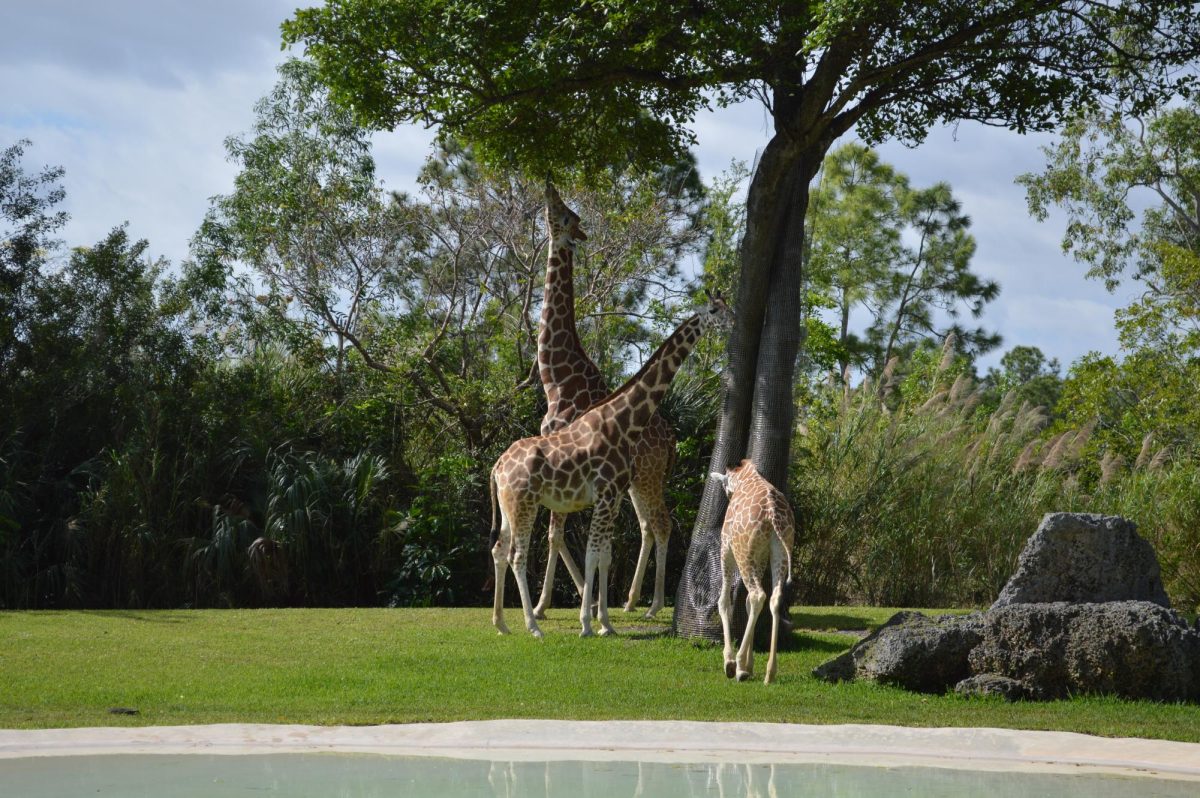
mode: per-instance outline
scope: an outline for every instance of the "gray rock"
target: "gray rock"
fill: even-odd
[[[959,682],[954,688],[955,692],[963,696],[972,697],[998,696],[1010,701],[1035,698],[1039,697],[1039,692],[1032,689],[1023,682],[993,673],[985,673],[969,677]]]
[[[1169,608],[1170,603],[1161,581],[1159,565],[1152,546],[1137,533],[1136,525],[1122,517],[1077,513],[1048,513],[1043,519],[1038,529],[1027,543],[1019,558],[1017,568],[991,609],[1018,604],[1062,601],[1084,603],[1133,600],[1151,602]]]
[[[1142,601],[1077,604],[1057,603],[1017,604],[991,610],[982,617],[982,639],[968,655],[972,674],[994,673],[1026,684],[1048,699],[1086,693],[1109,694],[1130,698],[1172,701],[1200,699],[1200,636],[1181,615],[1158,604]]]
[[[860,641],[847,652],[817,667],[812,674],[828,681],[836,681],[863,678],[916,691],[938,693],[969,676],[968,654],[981,639],[982,619],[980,615],[930,617],[918,612],[902,611],[893,616],[872,634]]]

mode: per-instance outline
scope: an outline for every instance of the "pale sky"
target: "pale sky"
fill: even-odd
[[[66,209],[73,219],[62,235],[69,246],[93,243],[126,220],[133,237],[149,239],[151,253],[179,263],[213,196],[231,191],[235,168],[225,160],[224,138],[250,130],[254,102],[273,87],[276,67],[288,54],[280,50],[278,25],[297,6],[296,0],[0,0],[0,149],[24,137],[34,141],[26,154],[30,171],[46,164],[65,167]],[[1112,310],[1129,303],[1131,287],[1110,296],[1099,283],[1084,279],[1085,268],[1061,253],[1062,217],[1041,224],[1028,217],[1023,190],[1012,181],[1019,173],[1038,170],[1045,163],[1039,147],[1053,141],[1053,136],[1024,137],[1008,131],[967,124],[935,130],[924,145],[913,149],[890,143],[880,148],[883,159],[908,175],[916,188],[947,180],[970,216],[978,247],[972,268],[1001,284],[1001,296],[987,307],[981,323],[1003,334],[1002,348],[981,360],[980,372],[1015,344],[1034,345],[1066,365],[1089,350],[1117,353]],[[767,137],[767,121],[761,107],[749,104],[702,116],[695,125],[702,178],[710,180],[737,158],[751,163]],[[428,151],[429,130],[408,128],[375,136],[378,172],[389,188],[409,189]]]

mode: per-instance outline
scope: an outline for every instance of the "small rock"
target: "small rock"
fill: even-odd
[[[1036,691],[1032,690],[1023,682],[993,673],[976,674],[961,681],[954,688],[955,692],[963,696],[972,697],[999,696],[1009,701],[1023,700],[1036,697]]]
[[[121,715],[139,715],[139,710],[135,708],[121,707],[111,707],[106,711],[110,714]]]

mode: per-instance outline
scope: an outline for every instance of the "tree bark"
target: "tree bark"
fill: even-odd
[[[724,376],[722,409],[709,472],[722,472],[748,456],[767,479],[786,493],[790,445],[794,418],[793,381],[801,328],[801,297],[804,221],[810,185],[824,154],[823,147],[800,148],[793,137],[776,133],[763,152],[747,195],[747,227],[740,251],[741,271],[735,310],[736,322],[728,343],[728,368]],[[720,536],[727,500],[719,481],[707,478],[676,599],[672,630],[682,636],[720,639],[722,631],[716,605],[721,585]]]

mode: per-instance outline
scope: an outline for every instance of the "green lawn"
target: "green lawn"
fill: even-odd
[[[848,647],[855,638],[832,630],[872,628],[892,614],[890,608],[835,608],[793,609],[797,632],[793,645],[781,653],[778,683],[768,687],[757,680],[739,684],[724,677],[719,646],[668,637],[665,626],[615,614],[619,638],[578,638],[577,609],[552,610],[541,642],[520,631],[502,639],[491,630],[489,609],[396,609],[44,612],[0,612],[0,728],[245,722],[324,724],[366,724],[501,718],[750,720],[813,723],[869,723],[938,726],[993,726],[1200,741],[1200,707],[1088,698],[1046,703],[1021,703],[922,695],[863,683],[828,685],[809,675],[814,666]],[[135,717],[108,713],[111,707],[137,708]],[[507,611],[512,629],[521,629],[519,610]],[[765,654],[756,656],[756,673],[765,666]]]

